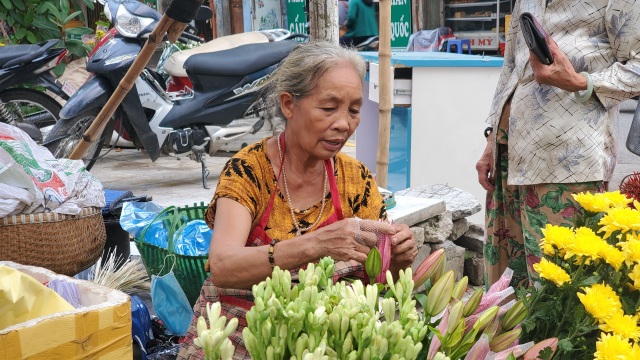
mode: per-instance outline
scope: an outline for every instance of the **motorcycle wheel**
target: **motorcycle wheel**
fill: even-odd
[[[80,142],[84,133],[95,119],[99,113],[100,109],[93,109],[80,114],[71,120],[59,122],[51,129],[44,142],[51,153],[57,158],[68,158],[71,154],[76,145]],[[99,156],[103,146],[106,137],[111,135],[113,131],[113,121],[110,120],[107,126],[100,136],[101,137],[88,148],[83,159],[86,169],[90,170]]]
[[[50,96],[40,91],[26,88],[13,88],[0,92],[0,100],[5,104],[5,108],[10,114],[3,113],[0,107],[0,120],[6,123],[10,123],[8,116],[17,122],[32,125],[40,130],[44,139],[49,131],[49,127],[56,124],[59,118],[59,113],[62,107],[57,101]]]

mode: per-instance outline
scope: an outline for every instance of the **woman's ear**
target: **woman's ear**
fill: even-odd
[[[286,92],[282,92],[279,97],[281,110],[286,120],[290,119],[292,117],[293,113],[293,108],[295,104],[295,100],[294,96],[290,93]]]

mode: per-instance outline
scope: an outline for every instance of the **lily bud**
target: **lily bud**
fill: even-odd
[[[444,353],[439,352],[434,356],[433,360],[450,360],[450,358],[443,354]]]
[[[500,335],[495,337],[490,343],[490,347],[491,351],[498,352],[505,350],[511,346],[519,337],[522,331],[520,328],[516,328]]]
[[[496,316],[499,310],[499,306],[493,306],[484,311],[479,317],[478,319],[473,326],[473,330],[479,331],[481,330],[489,324]]]
[[[489,340],[487,335],[483,334],[478,341],[474,344],[465,357],[464,360],[484,360],[489,352],[490,350],[489,344]]]
[[[468,282],[468,278],[469,277],[465,276],[455,285],[452,295],[452,297],[456,299],[456,300],[460,300],[466,291],[467,290]]]
[[[518,300],[506,313],[502,318],[501,321],[502,328],[506,330],[511,330],[523,321],[526,317],[528,313],[528,309],[525,306],[522,300]]]
[[[439,267],[445,257],[445,253],[444,249],[439,249],[429,255],[417,268],[413,275],[413,279],[415,288],[419,287],[427,281],[435,272]]]
[[[446,334],[452,334],[458,326],[459,323],[462,317],[463,307],[463,303],[459,301],[455,301],[457,302],[450,308],[449,318],[448,316],[447,323]]]
[[[377,248],[373,247],[370,251],[367,257],[365,264],[365,270],[368,276],[372,279],[376,278],[381,271],[382,267],[382,258]]]
[[[454,273],[451,269],[436,282],[429,292],[425,308],[425,312],[430,316],[435,316],[445,309],[450,300],[454,285]]]
[[[471,296],[464,305],[463,314],[464,317],[467,317],[473,314],[476,310],[482,299],[483,293],[484,293],[482,289],[479,288],[475,290]]]

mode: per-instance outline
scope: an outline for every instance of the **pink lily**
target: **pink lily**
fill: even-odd
[[[490,351],[489,343],[489,339],[487,335],[483,334],[480,338],[472,347],[466,355],[464,360],[484,360],[486,356]]]

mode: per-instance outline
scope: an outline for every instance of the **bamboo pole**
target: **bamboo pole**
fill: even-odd
[[[81,141],[76,145],[69,158],[72,159],[82,159],[90,145],[97,140],[104,130],[111,117],[126,95],[131,90],[137,78],[143,70],[159,45],[163,40],[164,35],[167,34],[169,42],[174,43],[184,30],[187,24],[175,21],[164,14],[156,27],[150,35],[142,49],[112,95],[88,129],[84,133]]]
[[[387,187],[387,182],[389,158],[390,126],[392,104],[391,83],[391,51],[390,47],[391,37],[391,0],[379,0],[379,6],[380,17],[379,46],[378,54],[379,60],[379,121],[378,142],[376,162],[376,181],[379,186],[385,188]]]

